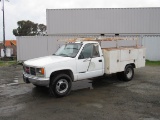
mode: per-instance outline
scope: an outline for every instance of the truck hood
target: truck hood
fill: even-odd
[[[43,67],[47,65],[59,62],[67,61],[75,58],[68,57],[56,56],[52,55],[54,56],[48,56],[32,59],[28,60],[24,62],[24,65],[31,66],[39,67]]]

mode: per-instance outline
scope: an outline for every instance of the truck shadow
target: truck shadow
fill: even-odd
[[[104,87],[111,86],[113,84],[118,84],[123,82],[121,80],[120,82],[117,78],[116,74],[113,74],[113,75],[105,77],[101,78],[103,77],[97,78],[96,78],[85,80],[74,82],[73,81],[72,91],[76,91],[86,89],[94,89]]]
[[[97,78],[84,80],[78,81],[72,83],[72,92],[76,91],[75,92],[86,90],[89,89],[94,89],[104,87],[108,87],[113,85],[114,84],[118,84],[123,82],[121,81],[119,81],[116,76],[117,75],[112,74],[114,75],[102,78]],[[47,97],[45,98],[51,97],[49,91],[50,90],[46,87],[33,87],[32,92],[32,96],[37,97],[44,97],[42,98]]]
[[[33,87],[32,92],[33,93],[31,93],[34,98],[37,98],[35,97],[40,98],[49,98],[50,97],[49,90],[47,87]]]

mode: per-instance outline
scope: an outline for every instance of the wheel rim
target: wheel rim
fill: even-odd
[[[133,75],[132,70],[131,68],[128,68],[126,72],[127,79],[128,77],[130,79],[132,76]]]
[[[56,87],[57,92],[61,93],[61,94],[66,92],[68,88],[68,81],[65,79],[61,79],[57,82]]]

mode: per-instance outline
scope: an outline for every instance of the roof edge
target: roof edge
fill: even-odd
[[[160,9],[160,7],[129,7],[127,8],[65,8],[51,9],[45,9],[48,10],[89,10],[100,9],[98,10],[105,9]]]

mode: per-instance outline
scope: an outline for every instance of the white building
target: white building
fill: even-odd
[[[152,60],[160,60],[160,54],[158,53],[160,50],[159,44],[160,46],[160,8],[93,8],[89,9],[47,9],[47,15],[46,13],[47,21],[47,32],[48,36],[32,37],[17,37],[17,60],[26,60],[32,58],[49,55],[55,52],[58,47],[59,42],[58,44],[57,40],[59,39],[76,37],[97,36],[103,35],[104,36],[113,36],[117,35],[122,36],[140,36],[141,39],[139,43],[147,47],[146,55],[147,59]],[[107,44],[102,44],[102,46],[113,46],[115,43],[105,43]],[[122,41],[124,42],[118,44],[125,45],[131,45],[126,41]],[[134,45],[134,42],[130,43]]]

